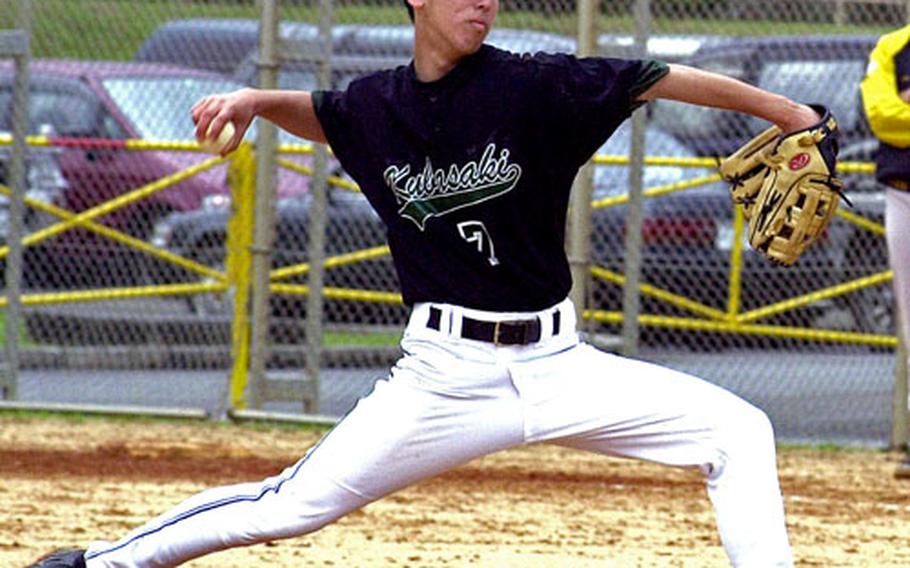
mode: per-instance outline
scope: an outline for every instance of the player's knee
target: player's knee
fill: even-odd
[[[732,411],[720,416],[712,439],[715,458],[704,464],[701,468],[709,480],[719,478],[731,464],[738,464],[737,469],[744,468],[754,470],[763,468],[765,464],[774,462],[776,452],[773,426],[767,414],[753,405],[744,402]]]
[[[738,403],[729,407],[725,411],[716,415],[714,438],[722,452],[729,455],[744,451],[754,451],[760,447],[767,447],[774,444],[774,433],[772,424],[767,414],[759,408],[744,401],[738,401]]]
[[[733,423],[730,429],[731,436],[727,437],[733,447],[749,452],[755,452],[761,449],[769,449],[773,451],[775,440],[773,425],[767,414],[761,409],[745,402],[731,417]]]

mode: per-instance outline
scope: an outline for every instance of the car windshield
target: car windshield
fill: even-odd
[[[205,95],[239,89],[243,85],[226,79],[195,77],[122,77],[103,80],[103,84],[113,100],[137,130],[140,138],[151,140],[194,140],[194,127],[190,114],[193,104]]]

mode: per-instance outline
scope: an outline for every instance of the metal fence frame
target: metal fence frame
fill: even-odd
[[[326,147],[315,146],[312,172],[314,200],[314,231],[310,240],[306,291],[280,282],[292,269],[271,270],[271,255],[274,237],[273,172],[276,167],[299,168],[279,157],[274,127],[267,124],[260,128],[255,153],[245,145],[230,161],[241,179],[245,177],[236,199],[249,206],[240,208],[244,217],[231,221],[255,227],[253,234],[243,230],[228,232],[234,240],[228,250],[240,252],[228,256],[228,274],[212,275],[218,283],[185,285],[185,292],[226,290],[231,287],[236,299],[232,331],[230,393],[225,414],[239,416],[246,412],[257,414],[267,400],[300,400],[304,414],[318,417],[319,369],[323,355],[321,311],[323,299],[334,292],[323,287],[326,181]],[[621,345],[625,354],[635,355],[640,324],[674,327],[733,326],[740,331],[765,333],[761,326],[749,325],[761,315],[738,313],[734,289],[728,313],[693,324],[640,315],[639,294],[662,293],[639,284],[640,263],[641,201],[649,196],[642,186],[642,172],[647,160],[643,150],[644,123],[640,114],[633,118],[632,152],[628,159],[631,189],[627,199],[629,225],[627,234],[625,271],[622,275],[608,273],[591,263],[590,240],[590,171],[583,169],[573,190],[568,238],[568,253],[575,283],[571,296],[586,322],[622,323]],[[11,186],[11,241],[8,249],[6,315],[7,338],[0,384],[0,399],[16,401],[19,360],[18,332],[22,305],[60,300],[58,296],[23,297],[20,287],[22,214],[26,205],[41,208],[61,218],[57,231],[78,225],[91,226],[95,218],[156,188],[139,188],[134,194],[76,215],[24,200],[24,156],[26,144],[49,144],[47,139],[25,137],[25,112],[32,7],[30,0],[18,0],[17,30],[0,32],[0,58],[14,58],[17,69]],[[307,294],[308,307],[307,338],[304,379],[290,390],[287,381],[273,382],[267,377],[269,310],[269,294],[281,290]],[[278,34],[281,0],[262,0],[258,3],[260,18],[259,74],[261,87],[275,87],[278,67],[292,56],[282,52]],[[898,348],[892,419],[891,447],[907,446],[908,426],[906,350],[896,337],[871,338],[875,345]],[[587,283],[592,276],[621,284],[624,289],[622,314],[600,312],[587,308]],[[577,0],[579,54],[596,53],[598,4],[592,0]],[[321,87],[327,86],[332,57],[330,36],[333,23],[333,1],[319,0],[319,32],[324,48],[319,58]],[[644,53],[650,31],[650,0],[636,0],[632,8],[635,24],[633,53]],[[828,295],[889,281],[887,272],[818,293]],[[210,268],[177,258],[178,263],[204,274]],[[825,340],[866,341],[843,333],[835,337],[828,333]],[[785,309],[818,297],[793,298],[789,304],[768,309]],[[879,0],[874,3],[907,5],[906,0]],[[868,0],[835,0],[838,7]],[[51,236],[52,232],[29,236],[30,242]],[[130,142],[137,149],[155,146],[141,141]],[[214,157],[199,167],[210,167],[222,161]],[[860,164],[855,171],[871,172],[869,164]],[[113,238],[130,244],[127,236],[113,234]],[[811,339],[819,338],[799,331],[796,336]],[[392,293],[379,301],[395,301]],[[737,227],[742,230],[742,218],[737,216]],[[192,150],[192,142],[182,149]],[[168,148],[181,148],[177,142]],[[81,299],[76,292],[70,298]]]

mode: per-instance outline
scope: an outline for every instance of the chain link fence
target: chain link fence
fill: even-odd
[[[274,80],[279,88],[343,88],[360,74],[408,63],[414,31],[399,0],[328,2],[287,0],[276,3],[276,43],[260,43],[261,3],[240,0],[0,0],[0,25],[16,28],[24,5],[31,8],[30,149],[45,149],[55,158],[29,169],[24,194],[23,312],[18,327],[19,401],[185,405],[185,385],[207,377],[210,408],[245,407],[340,414],[393,362],[407,310],[401,303],[383,229],[350,177],[328,156],[322,169],[315,149],[281,132],[274,160],[247,160],[242,167],[201,153],[196,148],[188,109],[199,96],[269,81],[272,55],[277,65]],[[876,145],[862,111],[858,88],[869,52],[880,34],[907,23],[910,5],[906,0],[726,1],[672,0],[599,4],[561,0],[504,0],[489,43],[514,51],[582,52],[619,57],[651,57],[721,72],[805,102],[830,105],[842,125],[842,173],[854,206],[835,219],[823,240],[792,268],[774,267],[744,246],[743,223],[716,174],[716,161],[764,127],[759,120],[660,100],[622,127],[598,152],[588,178],[590,238],[579,232],[591,262],[575,265],[584,331],[593,342],[695,373],[730,388],[766,408],[785,439],[893,443],[904,439],[892,417],[896,342],[891,284],[883,238],[883,196],[869,164]],[[104,390],[54,383],[55,370],[122,369],[123,381],[106,381]],[[13,66],[0,63],[0,131],[10,131]],[[270,165],[269,194],[258,211],[237,192]],[[232,248],[229,228],[238,215],[246,215],[235,230],[246,233],[246,252]],[[310,285],[324,284],[320,302],[309,300]],[[254,235],[254,220],[271,219],[268,230]],[[266,276],[250,269],[264,259],[272,269]],[[260,134],[255,129],[247,136],[251,148]],[[155,369],[166,379],[147,380]]]

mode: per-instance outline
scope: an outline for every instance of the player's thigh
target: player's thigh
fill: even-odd
[[[419,388],[409,381],[380,380],[372,393],[361,401],[307,456],[304,467],[327,477],[346,489],[372,500],[481,456],[523,443],[520,410],[516,401],[461,399]]]
[[[597,452],[652,460],[675,465],[697,465],[714,460],[729,438],[734,439],[742,428],[771,428],[764,413],[728,391],[691,375],[647,362],[602,352],[586,344],[575,349],[523,370],[524,382],[538,385],[528,417],[529,441],[547,441]],[[767,430],[756,434],[767,437]]]

